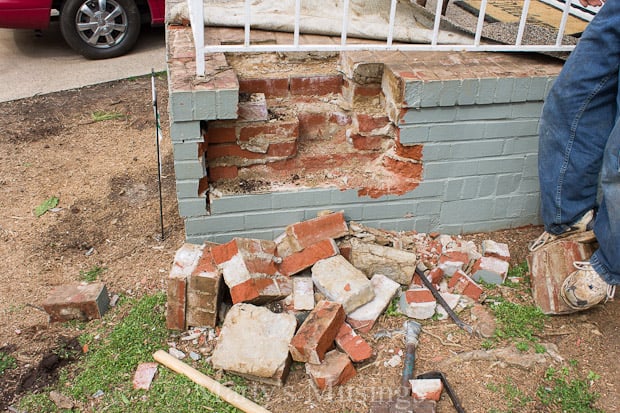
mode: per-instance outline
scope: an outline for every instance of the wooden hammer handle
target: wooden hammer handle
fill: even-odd
[[[269,411],[227,387],[216,381],[162,350],[158,350],[153,354],[153,358],[158,362],[176,372],[184,375],[194,382],[206,388],[213,394],[237,408],[247,413],[270,413]]]

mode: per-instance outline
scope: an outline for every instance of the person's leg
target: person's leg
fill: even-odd
[[[617,115],[618,71],[620,63],[620,0],[609,0],[588,27],[560,73],[545,102],[540,124],[539,173],[541,192],[541,212],[546,231],[556,235],[569,230],[571,225],[591,209],[595,209],[599,174],[606,145]]]

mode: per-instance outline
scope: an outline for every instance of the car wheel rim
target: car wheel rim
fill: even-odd
[[[75,21],[77,32],[82,40],[89,45],[96,48],[110,48],[122,42],[126,35],[128,27],[128,20],[126,12],[116,1],[110,0],[90,0],[84,2],[77,12]]]

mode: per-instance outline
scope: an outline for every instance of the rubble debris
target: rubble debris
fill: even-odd
[[[342,304],[344,310],[347,314],[361,306],[371,301],[374,297],[374,291],[369,279],[364,274],[345,259],[340,254],[317,262],[312,268],[312,278],[314,283],[318,290],[322,293],[330,300]]]
[[[440,379],[413,379],[409,381],[411,385],[412,391],[412,397],[417,400],[430,400],[439,401],[441,394],[443,390],[443,384]]]
[[[168,329],[175,330],[185,330],[186,326],[186,295],[188,279],[202,254],[203,246],[186,243],[176,252],[171,270],[168,277],[167,288],[167,302],[166,325]]]
[[[504,243],[499,243],[492,240],[484,240],[481,244],[481,251],[483,256],[488,257],[492,257],[500,259],[509,263],[510,259],[510,254],[508,245]]]
[[[301,251],[293,253],[283,258],[279,268],[280,272],[284,275],[289,276],[296,274],[314,265],[317,261],[331,257],[335,255],[339,254],[339,250],[335,242],[331,238],[327,238],[305,248]]]
[[[373,356],[373,349],[365,340],[354,331],[350,325],[345,322],[342,325],[336,337],[335,341],[337,346],[342,352],[346,353],[353,362],[362,362],[369,359]]]
[[[293,306],[295,311],[304,311],[306,310],[311,311],[315,307],[314,288],[312,277],[300,277],[302,276],[293,278]]]
[[[140,363],[136,369],[133,380],[133,388],[136,389],[149,390],[152,382],[157,372],[158,367],[158,363],[152,362],[147,362],[143,363]]]
[[[356,375],[356,371],[351,361],[347,355],[336,350],[332,350],[326,354],[324,359],[319,365],[308,363],[306,365],[306,373],[311,377],[318,388],[322,390],[334,386],[343,384]]]
[[[466,274],[463,271],[457,270],[449,281],[448,286],[451,289],[453,293],[465,295],[476,301],[479,299],[483,292],[483,289],[472,279]]]
[[[565,304],[560,295],[560,289],[565,278],[574,271],[573,262],[588,260],[594,251],[593,238],[593,233],[589,231],[567,237],[548,244],[528,255],[527,260],[531,274],[532,295],[535,303],[546,314],[566,314],[576,311]]]
[[[396,282],[381,274],[375,274],[370,281],[374,292],[375,296],[372,300],[347,315],[347,322],[354,328],[363,333],[368,333],[372,328],[376,321],[389,305],[393,298],[400,289],[400,285]]]
[[[544,353],[544,354],[528,352],[524,353],[519,350],[514,346],[488,350],[477,350],[460,353],[443,360],[439,364],[440,367],[456,363],[479,361],[497,362],[501,367],[512,366],[526,370],[530,370],[537,365],[545,365],[549,363],[551,355]]]
[[[50,316],[50,322],[55,322],[72,320],[76,319],[86,321],[102,318],[109,306],[109,299],[106,287],[104,283],[97,282],[95,283],[86,283],[62,285],[53,289],[42,305],[45,310]]]
[[[453,276],[456,271],[467,271],[469,264],[470,259],[468,254],[466,252],[458,251],[447,251],[439,256],[439,262],[437,268],[441,269],[445,275],[449,276]]]
[[[50,400],[52,401],[59,410],[72,410],[75,405],[74,401],[69,397],[59,392],[55,391],[51,391],[49,395]]]
[[[276,314],[263,307],[256,306],[251,304],[241,303],[233,306],[227,314],[216,346],[211,359],[214,368],[231,371],[237,374],[269,384],[282,385],[287,377],[291,362],[289,354],[289,344],[293,338],[297,324],[295,318],[292,314],[284,313]]]
[[[195,268],[191,273],[187,287],[187,293],[186,324],[190,326],[208,326],[215,327],[217,320],[219,307],[222,297],[221,291],[222,275],[215,263],[210,246],[205,246]]]
[[[375,274],[381,274],[405,286],[411,283],[415,270],[417,259],[416,254],[412,252],[375,244],[365,243],[354,238],[350,240],[351,250],[351,264],[366,274],[369,279]]]
[[[313,364],[320,364],[324,358],[325,354],[333,345],[335,339],[345,319],[345,314],[341,304],[334,302],[323,300],[318,303],[300,327],[290,342],[289,349],[294,361],[307,362]]]
[[[186,356],[186,355],[183,351],[179,350],[174,347],[170,347],[168,350],[168,353],[172,356],[180,360],[183,360]]]
[[[484,256],[477,260],[474,264],[471,270],[472,278],[476,281],[482,281],[491,284],[499,284],[503,283],[507,275],[509,267],[509,263],[501,259],[493,257],[488,257]]]
[[[436,301],[430,290],[424,287],[419,287],[415,286],[401,294],[399,304],[399,308],[401,312],[411,318],[422,320],[431,318],[435,313],[436,305]]]
[[[461,294],[455,294],[447,292],[440,292],[440,294],[448,305],[450,309],[454,310],[457,306],[461,300]],[[436,310],[436,314],[438,315],[437,319],[442,320],[449,318],[448,312],[444,309],[442,305],[437,305]]]
[[[285,233],[276,239],[278,255],[285,258],[295,252],[299,252],[308,247],[327,238],[336,239],[348,234],[348,227],[344,218],[344,212],[343,211],[320,216],[310,220],[300,222],[290,225],[286,228]]]

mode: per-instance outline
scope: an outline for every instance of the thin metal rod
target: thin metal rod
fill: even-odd
[[[431,43],[432,46],[436,46],[438,42],[439,32],[441,20],[441,11],[443,6],[443,2],[444,0],[438,0],[437,3],[436,7],[432,38]]]
[[[299,45],[300,20],[301,10],[301,0],[296,0],[295,5],[295,11],[294,32],[294,44],[295,46]]]
[[[393,37],[395,21],[396,13],[397,0],[392,0],[391,3],[389,21],[387,44],[389,46],[391,46],[393,41]]]
[[[347,38],[349,14],[349,0],[344,0],[343,9],[342,31],[341,32],[341,45],[344,46],[347,44]]]
[[[486,12],[487,0],[482,0],[480,7],[479,13],[476,30],[474,44],[475,46],[479,46],[480,44],[481,37],[484,21],[486,14]]]
[[[157,160],[158,180],[159,202],[161,237],[160,241],[164,241],[165,237],[163,214],[162,177],[161,169],[162,169],[160,144],[161,136],[161,130],[160,123],[157,100],[157,95],[155,83],[155,72],[152,67],[151,77],[152,91],[152,101],[154,113],[156,130],[156,140]]]
[[[556,46],[560,46],[562,44],[562,40],[568,19],[571,6],[571,1],[567,0],[564,9],[556,41]]]
[[[529,12],[530,0],[525,0],[524,3],[520,21],[519,25],[518,32],[515,44],[517,45],[521,45],[524,33],[525,27],[527,21],[527,17]]]

